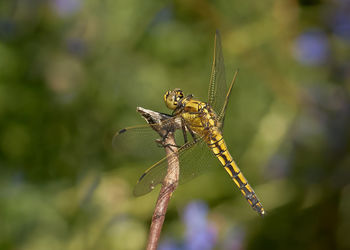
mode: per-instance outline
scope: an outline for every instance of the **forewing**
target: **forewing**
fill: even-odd
[[[134,126],[125,128],[120,130],[115,134],[113,138],[112,143],[114,149],[118,155],[128,156],[134,159],[137,158],[146,158],[151,159],[155,157],[160,157],[164,156],[164,151],[161,145],[156,141],[161,141],[161,137],[155,130],[159,130],[163,128],[169,129],[172,128],[176,117],[172,117],[164,121],[163,121],[161,125],[157,124],[147,124]]]
[[[220,112],[219,114],[218,112],[218,120],[219,120],[221,124],[221,129],[224,125],[224,121],[226,113],[226,109],[231,95],[233,86],[235,82],[236,78],[238,74],[238,70],[236,70],[236,71],[233,78],[229,88],[226,94],[224,103],[222,108]]]
[[[224,65],[224,61],[221,42],[221,37],[219,31],[217,30],[215,35],[214,50],[212,69],[209,87],[208,92],[208,104],[214,109],[217,114],[220,114],[224,105],[227,89],[226,79]]]

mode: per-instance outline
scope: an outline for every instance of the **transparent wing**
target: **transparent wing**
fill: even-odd
[[[161,138],[159,134],[151,127],[153,127],[159,130],[162,128],[166,129],[170,129],[173,125],[175,121],[176,117],[170,117],[170,118],[162,122],[162,125],[156,124],[148,124],[140,125],[129,127],[122,129],[115,134],[112,141],[112,145],[115,151],[117,151],[119,156],[127,156],[132,159],[157,159],[155,157],[160,157],[164,156],[164,150],[158,142]]]
[[[134,160],[140,160],[145,162],[145,164],[151,160],[161,159],[146,170],[141,176],[135,187],[134,192],[134,196],[140,196],[152,191],[154,187],[162,182],[167,172],[168,161],[165,155],[165,150],[158,141],[162,140],[156,131],[154,131],[150,125],[146,124],[147,125],[142,125],[125,128],[117,132],[113,139],[113,143],[114,149],[118,151],[118,155],[127,154],[127,158]],[[179,149],[180,172],[179,183],[181,184],[199,175],[207,170],[208,163],[210,158],[215,160],[206,144],[201,138],[197,138],[195,142],[188,133],[187,138],[190,141],[185,144],[183,132],[182,130],[176,130],[175,135],[177,145],[182,145]],[[171,126],[171,124],[175,122],[176,116],[162,122],[162,126]],[[159,125],[152,125],[153,126],[161,126]]]
[[[220,122],[221,120],[221,129],[224,125],[224,122],[226,111],[227,106],[229,101],[233,86],[235,82],[238,72],[238,70],[236,70],[236,71],[233,78],[229,88],[227,92],[223,106],[220,112],[219,114],[218,112],[218,118]]]
[[[227,93],[227,88],[225,72],[224,65],[224,60],[222,51],[221,38],[219,31],[217,30],[215,35],[214,48],[214,52],[212,68],[210,82],[208,92],[208,104],[213,108],[215,112],[219,115],[223,108],[225,102],[225,98]]]
[[[214,158],[211,154],[205,142],[201,138],[196,142],[192,141],[185,144],[178,150],[179,162],[180,169],[179,184],[182,184],[194,178],[202,173],[207,170],[207,166],[209,165],[209,158]],[[145,195],[154,189],[157,185],[162,183],[164,178],[167,173],[168,161],[166,156],[146,170],[144,174],[141,176],[134,189],[134,195],[137,196]]]

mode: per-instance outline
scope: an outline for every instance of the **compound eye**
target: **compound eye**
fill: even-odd
[[[165,102],[167,102],[167,101],[169,97],[169,91],[167,91],[164,95],[163,97]]]
[[[167,91],[165,95],[164,96],[164,100],[167,107],[172,110],[176,109],[177,105],[176,100],[176,93],[173,91]]]

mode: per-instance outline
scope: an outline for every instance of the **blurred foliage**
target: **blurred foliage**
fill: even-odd
[[[350,213],[350,27],[350,0],[207,1],[203,0],[147,1],[93,0],[5,0],[0,3],[0,249],[142,249],[145,245],[149,224],[157,195],[156,191],[139,198],[132,197],[132,188],[138,177],[157,156],[151,157],[126,145],[113,150],[111,142],[114,133],[125,126],[145,123],[135,111],[136,105],[168,113],[161,97],[166,90],[178,87],[205,100],[209,81],[215,28],[221,29],[227,76],[231,78],[236,67],[240,70],[229,107],[225,133],[230,150],[260,198],[268,213],[264,219],[257,216],[242,197],[221,168],[215,166],[212,171],[178,188],[172,199],[162,234],[162,249],[190,249],[199,238],[190,229],[192,209],[201,208],[200,220],[207,220],[201,233],[211,237],[210,245],[220,249],[349,249]],[[209,205],[206,211],[202,205],[188,206],[195,199]]]

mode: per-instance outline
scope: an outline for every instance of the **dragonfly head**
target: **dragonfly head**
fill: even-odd
[[[183,91],[177,88],[172,91],[167,91],[164,96],[164,100],[167,107],[172,110],[175,110],[178,104],[184,96]]]

